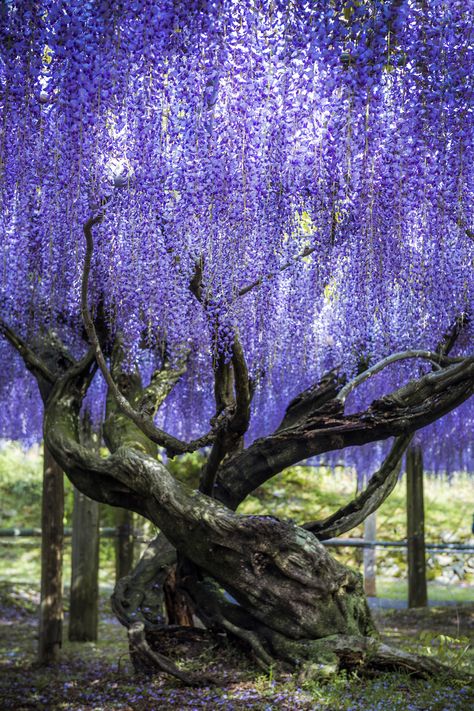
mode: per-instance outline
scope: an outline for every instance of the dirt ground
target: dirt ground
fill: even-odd
[[[203,672],[214,679],[215,684],[194,689],[186,688],[177,680],[161,675],[150,678],[136,677],[130,664],[124,630],[111,615],[107,599],[102,602],[98,643],[64,643],[61,663],[45,670],[35,664],[37,637],[37,593],[21,586],[2,584],[0,588],[0,708],[21,711],[28,709],[90,711],[177,709],[231,709],[291,710],[296,709],[338,711],[466,711],[474,706],[474,689],[456,681],[454,669],[474,670],[472,645],[474,641],[474,604],[421,610],[376,611],[374,615],[384,641],[410,650],[431,655],[451,666],[453,672],[446,677],[427,681],[414,679],[404,674],[382,674],[367,678],[341,674],[328,680],[306,682],[297,675],[284,674],[276,668],[265,674],[253,665],[241,650],[237,650],[225,639],[213,642],[204,634],[168,636],[163,639],[164,650],[190,671]]]

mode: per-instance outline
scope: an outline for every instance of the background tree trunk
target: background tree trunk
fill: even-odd
[[[116,579],[117,581],[129,574],[133,565],[133,513],[129,510],[117,508],[116,513],[117,539],[116,540]]]
[[[42,530],[41,563],[41,593],[38,662],[45,665],[53,663],[58,659],[62,642],[62,580],[63,544],[64,488],[63,473],[45,444],[44,451],[42,508],[41,526]]]
[[[98,580],[99,558],[99,504],[84,495],[74,488],[74,497],[72,533],[71,579],[70,600],[69,641],[96,641],[98,624]]]
[[[423,460],[420,446],[409,447],[406,459],[407,485],[407,535],[408,557],[408,607],[424,607],[428,604],[427,594],[425,548],[424,525],[423,471]]]

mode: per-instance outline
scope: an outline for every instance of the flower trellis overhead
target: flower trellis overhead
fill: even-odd
[[[474,46],[472,9],[462,2],[344,2],[261,0],[137,0],[130,2],[58,0],[21,0],[3,3],[0,13],[0,201],[0,308],[13,326],[29,336],[47,327],[63,331],[72,350],[81,348],[79,296],[84,250],[82,224],[99,208],[106,214],[97,232],[90,297],[112,331],[123,333],[131,362],[150,369],[165,342],[171,355],[187,344],[192,352],[187,374],[160,415],[169,429],[191,436],[201,425],[185,416],[191,405],[203,420],[212,414],[211,357],[227,349],[238,330],[253,375],[259,384],[254,401],[253,436],[268,430],[292,396],[335,364],[353,372],[361,358],[373,360],[409,347],[433,348],[454,317],[471,310],[474,295],[472,230],[474,107]],[[21,397],[28,379],[1,342],[1,397],[11,404],[0,413],[1,431],[7,436],[36,436],[33,418],[24,418],[31,401]],[[443,451],[463,451],[460,466],[473,465],[468,441],[461,441],[455,413],[435,426],[448,443],[434,455],[433,466],[443,466]],[[409,363],[384,373],[383,382],[368,385],[374,393],[420,366]],[[198,263],[202,270],[203,298],[200,304],[188,288]],[[467,351],[472,330],[468,329],[457,349]],[[462,407],[462,421],[472,420],[472,404]],[[144,344],[156,355],[144,354]]]

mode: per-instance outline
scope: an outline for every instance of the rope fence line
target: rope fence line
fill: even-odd
[[[323,545],[335,547],[352,547],[373,549],[374,548],[407,548],[407,541],[367,541],[361,538],[357,538],[341,539],[335,538],[322,541]],[[454,543],[425,543],[425,549],[441,552],[455,552],[470,554],[474,553],[474,544],[465,544],[452,542]]]
[[[387,541],[383,540],[367,541],[361,538],[333,538],[322,541],[322,544],[329,547],[350,547],[371,549],[378,548],[407,548],[407,541]],[[474,544],[465,544],[454,542],[449,543],[426,543],[425,548],[432,551],[470,554],[474,554]],[[5,528],[0,530],[0,539],[4,538],[11,539],[41,537],[42,533],[41,528]],[[116,528],[110,527],[101,527],[100,532],[100,538],[114,538],[125,535],[123,531],[119,532]],[[135,532],[130,532],[133,539],[143,543],[150,543],[152,539],[141,535]],[[64,529],[64,536],[69,538],[72,534],[72,528],[68,527]]]

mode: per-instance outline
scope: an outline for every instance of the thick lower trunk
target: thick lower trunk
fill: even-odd
[[[339,624],[336,634],[332,604],[328,602],[331,584],[324,590],[324,582],[314,601],[313,617],[317,617],[318,633],[308,637],[308,620],[301,609],[294,609],[292,630],[279,631],[277,617],[274,625],[264,624],[247,608],[240,605],[211,578],[202,576],[199,570],[192,570],[192,565],[185,570],[187,574],[182,580],[187,598],[192,600],[195,612],[210,632],[224,632],[251,656],[265,670],[277,662],[289,670],[298,669],[302,680],[323,678],[342,669],[354,670],[360,673],[378,671],[404,671],[412,675],[426,677],[450,671],[434,660],[405,652],[380,642],[367,609],[360,579],[356,582],[355,589],[340,602],[346,621],[346,633]],[[137,606],[128,620],[130,647],[134,666],[139,672],[152,674],[160,670],[173,675],[190,685],[209,684],[212,680],[186,674],[163,655],[162,641],[166,628],[143,618]],[[288,582],[282,574],[278,585],[263,572],[260,578],[260,588],[272,588],[274,609],[284,609],[288,604]],[[190,628],[172,627],[174,636]],[[156,576],[148,586],[150,590],[158,585]],[[147,571],[152,570],[150,557]],[[181,624],[189,624],[185,619]]]

